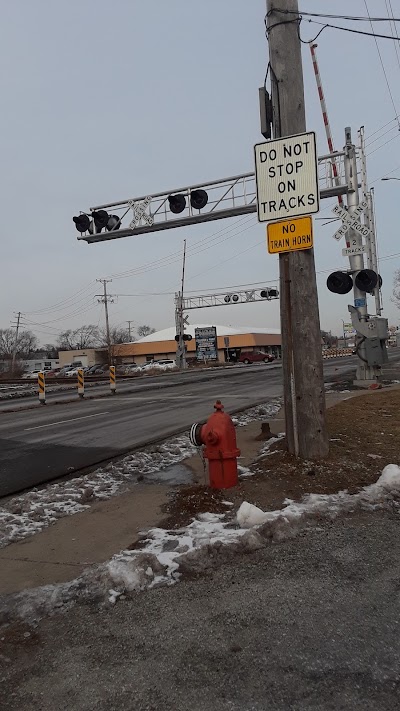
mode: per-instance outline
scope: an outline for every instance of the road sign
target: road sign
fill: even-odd
[[[216,327],[195,328],[196,352],[196,359],[199,361],[214,360],[218,360],[217,335]]]
[[[350,215],[347,210],[337,205],[332,209],[333,213],[341,218],[344,224],[342,226],[333,236],[336,240],[340,240],[342,236],[346,234],[351,227],[353,229],[365,237],[370,233],[370,229],[359,221],[358,218],[367,206],[367,201],[362,201]]]
[[[342,256],[350,256],[365,253],[366,249],[365,245],[361,245],[359,246],[351,247],[342,249]]]
[[[133,229],[135,228],[143,222],[148,226],[152,226],[154,222],[154,218],[146,212],[151,202],[152,198],[149,196],[144,199],[145,200],[137,201],[131,200],[127,203],[132,210],[133,214],[133,218],[130,224],[130,228]]]
[[[259,222],[268,222],[312,214],[319,211],[319,197],[317,167],[316,140],[314,131],[262,143],[255,145],[255,164],[258,218]]]
[[[272,254],[288,252],[298,250],[309,249],[313,247],[313,241],[312,218],[310,216],[278,222],[269,223],[267,226],[267,240],[268,252]]]

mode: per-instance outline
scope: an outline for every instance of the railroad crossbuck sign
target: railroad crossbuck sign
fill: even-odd
[[[286,219],[315,213],[319,211],[319,197],[317,167],[316,138],[313,131],[255,145],[255,167],[257,196],[258,218],[259,222],[267,222]]]
[[[268,252],[272,254],[294,251],[296,250],[309,249],[313,247],[312,218],[309,216],[295,219],[271,223],[267,225],[267,240]]]

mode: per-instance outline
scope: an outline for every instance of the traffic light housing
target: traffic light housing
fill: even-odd
[[[356,287],[362,291],[369,293],[373,291],[378,284],[380,278],[380,286],[382,281],[378,274],[374,271],[369,269],[364,269],[359,271],[355,277],[355,283]]]
[[[191,341],[193,337],[189,334],[183,334],[183,341]],[[179,334],[176,334],[175,337],[175,341],[178,342],[180,337]]]
[[[260,297],[263,298],[278,298],[279,294],[278,290],[275,288],[266,288],[260,291]]]
[[[327,279],[327,288],[332,292],[338,294],[346,294],[350,292],[353,287],[353,282],[351,276],[346,272],[337,271],[330,274]]]
[[[190,203],[193,209],[200,210],[206,206],[208,202],[208,195],[206,191],[201,189],[197,189],[190,192]],[[185,210],[186,206],[186,199],[185,195],[181,194],[168,195],[168,200],[170,211],[175,214],[180,214]]]
[[[81,234],[87,231],[91,234],[100,233],[104,228],[108,231],[118,230],[121,226],[121,219],[116,215],[110,215],[104,210],[92,211],[90,218],[88,214],[82,214],[78,216],[74,216],[73,218],[76,228]]]

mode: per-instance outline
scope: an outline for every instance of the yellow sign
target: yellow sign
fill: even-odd
[[[313,247],[313,239],[312,218],[310,216],[290,220],[271,223],[267,224],[267,240],[268,252],[272,254],[288,252],[298,250],[309,249]]]

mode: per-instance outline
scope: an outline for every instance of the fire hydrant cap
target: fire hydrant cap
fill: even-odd
[[[214,406],[214,409],[217,411],[223,411],[224,409],[224,407],[220,400],[217,400]]]

